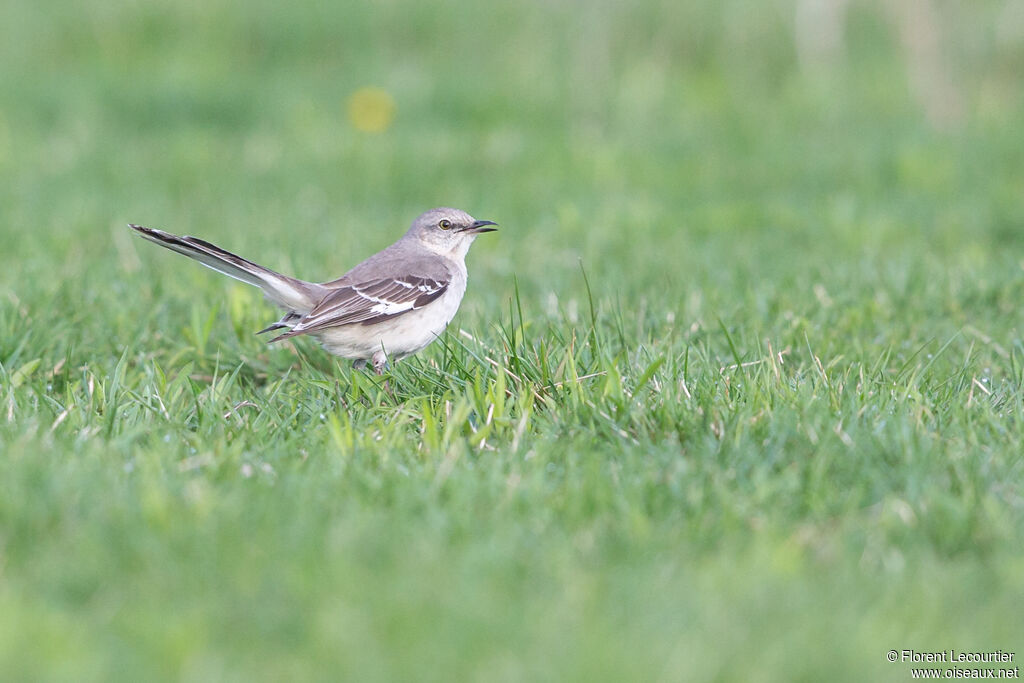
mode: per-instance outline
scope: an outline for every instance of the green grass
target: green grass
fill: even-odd
[[[909,680],[909,665],[885,662],[888,649],[1024,651],[1024,457],[1024,137],[1024,45],[1000,2],[940,7],[948,64],[966,116],[949,130],[932,129],[910,89],[896,28],[876,4],[853,6],[842,58],[823,73],[799,68],[789,3],[377,3],[374,10],[337,4],[68,2],[14,2],[0,12],[0,449],[0,678],[7,680],[807,680]],[[465,304],[443,341],[392,368],[389,387],[332,359],[308,339],[269,348],[253,334],[277,315],[256,292],[130,236],[128,221],[201,236],[267,265],[309,279],[329,279],[394,239],[421,209],[452,204],[503,226],[474,245]],[[383,134],[359,133],[346,116],[346,99],[361,86],[383,87],[397,102],[395,123]]]

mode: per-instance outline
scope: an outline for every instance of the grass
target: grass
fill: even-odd
[[[199,5],[69,2],[57,9],[17,2],[0,10],[0,244],[0,671],[5,680],[907,680],[910,665],[885,662],[888,649],[1020,650],[1024,536],[1024,340],[1024,199],[1022,48],[997,2],[941,10],[951,68],[967,113],[951,130],[932,128],[907,85],[905,58],[888,17],[872,5],[852,7],[843,58],[823,74],[799,67],[786,1],[673,4],[387,3],[370,8],[216,1]],[[130,237],[127,221],[201,236],[269,266],[310,279],[328,279],[394,239],[420,210],[447,203],[503,225],[474,246],[464,307],[443,341],[392,369],[389,392],[305,340],[270,348],[252,334],[276,317],[256,292]],[[359,133],[347,116],[347,97],[363,86],[381,87],[396,101],[396,119],[383,134]]]

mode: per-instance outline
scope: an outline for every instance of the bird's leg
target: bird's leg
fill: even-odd
[[[374,370],[378,376],[383,375],[384,370],[388,368],[388,361],[387,356],[383,349],[382,349],[375,352],[372,359]],[[389,379],[385,379],[383,386],[385,391],[388,395],[392,395]]]
[[[382,350],[378,350],[373,354],[372,361],[374,370],[377,375],[382,375],[384,371],[388,366],[388,361],[386,353]]]

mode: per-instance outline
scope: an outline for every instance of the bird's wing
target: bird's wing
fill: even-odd
[[[351,284],[334,289],[318,304],[292,327],[290,331],[275,338],[270,342],[331,327],[355,324],[369,325],[385,321],[423,307],[442,296],[449,286],[450,279],[408,275],[403,277],[385,278],[357,284]]]

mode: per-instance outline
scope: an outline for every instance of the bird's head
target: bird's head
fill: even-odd
[[[477,220],[464,211],[452,208],[434,208],[416,217],[407,234],[418,240],[429,249],[437,253],[457,258],[464,257],[470,246],[478,235],[495,230],[496,223],[485,220]]]

